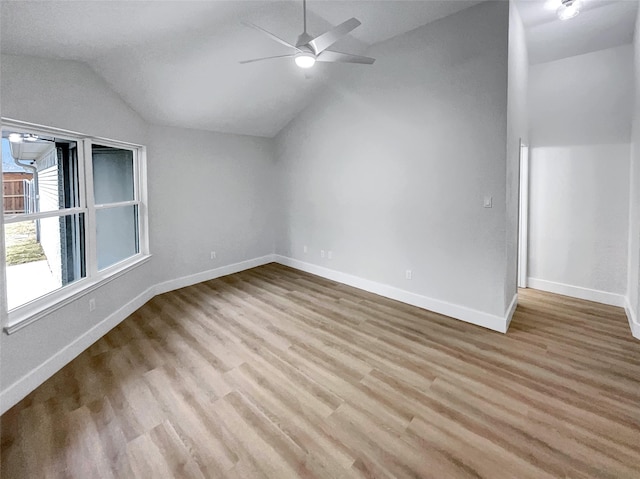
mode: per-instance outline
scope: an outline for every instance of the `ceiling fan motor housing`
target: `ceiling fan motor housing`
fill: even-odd
[[[304,46],[309,52],[316,54],[314,53],[316,53],[313,49],[309,47],[309,41],[310,43],[313,39],[306,31],[302,33],[301,33],[298,38],[295,46],[302,50],[305,50]]]

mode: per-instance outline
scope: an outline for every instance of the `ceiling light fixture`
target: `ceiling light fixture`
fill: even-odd
[[[301,52],[295,56],[294,60],[297,66],[301,68],[306,69],[313,67],[316,61],[316,56],[309,52]]]
[[[561,4],[556,11],[557,15],[560,20],[567,20],[573,18],[578,15],[582,6],[582,0],[562,0]]]
[[[288,42],[256,25],[249,23],[244,24],[261,32],[276,42],[296,51],[288,54],[272,56],[240,61],[241,64],[253,63],[266,60],[286,58],[293,58],[297,66],[304,69],[312,68],[316,62],[332,62],[364,64],[373,64],[375,59],[358,55],[348,54],[332,50],[328,48],[362,24],[356,18],[352,18],[320,35],[313,37],[307,33],[306,0],[303,0],[303,31],[299,36],[295,45]]]
[[[8,138],[11,143],[17,143],[22,142],[23,138],[21,134],[17,133],[10,133]]]

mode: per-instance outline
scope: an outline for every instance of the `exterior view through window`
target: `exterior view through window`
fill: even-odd
[[[115,265],[124,263],[140,253],[140,233],[139,152],[137,148],[107,146],[83,139],[73,139],[2,129],[2,168],[7,306],[10,312],[45,296],[55,299],[55,292],[86,278],[98,280]]]
[[[49,137],[34,137],[12,132],[2,138],[3,157],[3,192],[5,223],[5,247],[8,309],[13,309],[86,276],[84,242],[85,213],[80,211],[78,172],[78,142],[59,140]]]

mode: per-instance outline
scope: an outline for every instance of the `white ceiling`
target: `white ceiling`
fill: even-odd
[[[275,135],[304,107],[333,69],[373,67],[364,65],[324,64],[314,67],[313,78],[309,79],[288,59],[244,65],[237,64],[239,60],[288,53],[287,48],[273,42],[259,32],[241,25],[242,21],[252,22],[294,43],[302,29],[302,1],[231,1],[94,1],[2,2],[1,46],[4,53],[79,60],[86,62],[135,110],[151,123],[271,137]],[[308,30],[312,35],[321,33],[355,15],[362,23],[350,37],[336,45],[336,49],[357,53],[363,53],[368,46],[466,8],[479,1],[334,1],[308,0]]]
[[[310,80],[288,59],[241,65],[238,60],[289,53],[287,49],[254,30],[241,25],[242,21],[253,22],[294,43],[302,28],[302,0],[216,1],[3,1],[1,5],[1,46],[4,53],[86,61],[136,111],[150,123],[272,137],[304,108],[333,72],[353,68],[376,68],[376,65],[322,64],[315,66]],[[589,0],[582,15],[566,22],[557,21],[554,11],[544,10],[544,0],[516,0],[527,28],[531,63],[546,61],[632,41],[637,1],[606,2]],[[336,49],[363,54],[369,46],[476,4],[479,0],[365,0],[308,0],[308,30],[312,35],[321,33],[351,17],[357,17],[362,23],[350,36],[336,45]]]
[[[526,28],[529,63],[534,64],[546,62],[631,43],[633,39],[638,4],[638,0],[583,0],[584,6],[578,16],[566,21],[558,20],[555,10],[560,0],[517,0],[517,6]]]

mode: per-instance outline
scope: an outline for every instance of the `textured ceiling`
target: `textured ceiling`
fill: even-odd
[[[253,22],[294,43],[302,29],[302,1],[238,1],[158,1],[2,2],[2,49],[4,53],[79,60],[86,62],[135,110],[151,123],[272,137],[304,107],[327,79],[329,72],[347,68],[376,68],[372,66],[337,64],[321,64],[316,66],[310,79],[288,59],[244,65],[237,64],[239,60],[288,53],[287,48],[242,25],[242,21]],[[350,37],[336,44],[336,49],[362,54],[368,46],[461,10],[479,1],[310,1],[308,5],[308,31],[316,35],[354,16],[363,22]]]
[[[3,1],[1,5],[1,44],[3,53],[85,61],[136,111],[149,123],[271,137],[276,134],[303,109],[333,73],[352,68],[375,68],[382,65],[319,64],[315,66],[310,80],[288,59],[241,65],[238,60],[289,53],[287,49],[240,23],[244,21],[255,23],[294,43],[302,28],[302,1],[38,1]],[[582,15],[566,22],[558,22],[553,11],[544,9],[544,0],[516,0],[527,29],[531,63],[537,63],[631,42],[637,1],[606,2],[589,0]],[[337,44],[335,49],[364,54],[369,46],[461,10],[479,2],[455,0],[432,1],[378,0],[308,0],[308,30],[312,35],[321,33],[351,17],[357,17],[362,23],[351,35]]]

